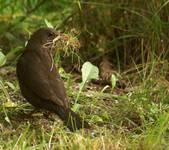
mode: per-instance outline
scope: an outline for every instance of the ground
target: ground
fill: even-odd
[[[83,129],[74,133],[70,132],[63,124],[61,120],[56,115],[33,108],[30,104],[27,103],[21,95],[16,77],[15,68],[9,66],[1,68],[1,88],[0,97],[1,101],[0,112],[0,149],[69,149],[73,150],[89,149],[95,150],[102,149],[108,150],[135,149],[164,149],[169,148],[167,140],[168,138],[168,122],[169,118],[168,111],[168,82],[163,78],[154,79],[152,78],[144,82],[140,82],[133,87],[131,83],[125,90],[117,88],[113,89],[107,86],[101,86],[93,83],[89,83],[86,88],[81,94],[79,98],[78,105],[76,105],[76,111],[86,120],[91,124],[92,128],[88,130]],[[72,107],[73,107],[79,88],[79,81],[77,81],[77,75],[63,73],[62,75]]]

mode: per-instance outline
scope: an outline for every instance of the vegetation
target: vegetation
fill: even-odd
[[[169,0],[124,0],[86,0],[78,0],[74,1],[70,0],[51,1],[45,0],[25,0],[21,1],[17,0],[0,0],[0,59],[0,149],[60,149],[81,150],[86,149],[121,150],[125,149],[156,150],[169,149],[168,139],[169,135],[169,90],[168,71],[169,45],[168,34],[169,20],[168,14],[169,6]],[[16,77],[15,71],[17,59],[22,53],[28,39],[33,31],[40,27],[45,27],[52,26],[61,31],[71,34],[80,40],[81,46],[80,50],[69,57],[62,54],[56,55],[55,59],[57,63],[61,64],[60,69],[61,76],[64,80],[68,95],[73,109],[80,114],[93,126],[89,131],[83,130],[72,133],[62,125],[63,124],[55,114],[49,115],[45,112],[39,110],[35,110],[30,104],[25,101],[21,95]],[[66,72],[66,66],[71,63],[73,65],[78,63],[83,64],[88,61],[97,66],[104,55],[109,56],[119,75],[118,80],[124,83],[126,87],[120,87],[114,78],[112,87],[105,85],[100,85],[89,82],[93,77],[88,77],[82,69],[82,77],[72,72]]]

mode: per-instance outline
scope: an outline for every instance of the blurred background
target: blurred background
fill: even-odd
[[[73,1],[69,0],[58,0],[60,1],[52,0],[51,1],[45,0],[25,0],[21,1],[17,0],[9,1],[11,0],[0,0],[0,47],[4,54],[8,56],[8,59],[13,61],[15,57],[12,55],[19,53],[22,48],[23,48],[31,33],[40,27],[43,27],[51,25],[56,29],[66,32],[72,31],[76,33],[81,43],[81,49],[79,54],[83,61],[90,60],[97,64],[103,57],[108,55],[110,60],[116,67],[120,71],[133,67],[136,64],[140,64],[143,68],[145,65],[152,66],[147,64],[148,63],[156,61],[163,63],[164,60],[168,62],[169,30],[168,31],[169,23],[168,9],[169,9],[168,1],[164,0],[153,0],[149,1],[145,0],[94,0]]]

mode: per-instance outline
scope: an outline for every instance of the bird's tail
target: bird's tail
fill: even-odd
[[[65,109],[61,107],[58,108],[60,109],[56,112],[59,116],[64,122],[67,127],[72,131],[74,131],[78,129],[85,128],[89,128],[89,125],[86,121],[82,120],[82,119],[78,114],[74,112],[69,108]]]
[[[56,105],[58,104],[51,103],[51,106],[49,106],[50,105],[48,102],[48,105],[49,107],[47,109],[52,111],[57,114],[67,127],[72,131],[73,131],[83,128],[90,128],[89,124],[81,118],[78,114],[74,112],[69,108],[65,108],[62,106]]]

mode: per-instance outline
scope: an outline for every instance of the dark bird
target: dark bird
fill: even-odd
[[[52,48],[53,44],[52,41],[61,35],[61,33],[57,32],[53,29],[49,28],[41,28],[34,33],[29,40],[26,47],[24,52],[19,59],[17,65],[17,75],[22,95],[24,96],[26,100],[34,106],[43,109],[56,113],[65,124],[71,131],[75,131],[77,129],[84,128],[89,128],[89,124],[81,119],[80,116],[71,110],[69,104],[68,99],[64,85],[61,79],[57,69],[55,65],[53,65],[53,61],[51,53]]]

